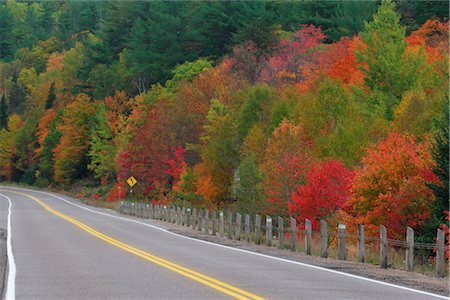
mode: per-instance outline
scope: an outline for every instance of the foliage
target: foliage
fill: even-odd
[[[61,123],[57,125],[57,130],[61,132],[61,137],[59,143],[54,150],[55,170],[55,181],[63,185],[71,184],[77,178],[83,177],[86,172],[87,164],[86,156],[89,149],[89,131],[91,124],[92,117],[95,112],[95,108],[86,94],[79,94],[74,102],[68,105],[61,118]]]
[[[426,183],[437,183],[439,179],[432,171],[433,161],[429,151],[429,145],[425,142],[419,144],[410,136],[392,132],[387,138],[375,147],[369,149],[362,160],[363,165],[355,170],[355,177],[349,202],[351,213],[354,217],[354,222],[365,224],[370,235],[375,235],[378,231],[378,225],[382,224],[387,227],[391,236],[397,238],[403,236],[407,226],[414,228],[423,224],[430,217],[430,209],[433,205],[435,200],[432,190],[428,187]]]
[[[312,223],[313,228],[319,228],[319,220],[326,220],[336,212],[345,207],[350,196],[350,192],[353,181],[354,174],[343,165],[341,161],[328,160],[322,162],[317,165],[312,165],[305,175],[305,184],[298,185],[297,189],[292,195],[292,203],[288,203],[288,209],[290,214],[296,216],[298,223],[303,223],[305,219],[309,219]]]
[[[423,241],[431,241],[439,224],[445,224],[443,210],[448,207],[448,55],[449,39],[447,6],[438,1],[307,1],[127,2],[21,1],[0,1],[0,179],[59,188],[77,184],[102,185],[97,196],[110,201],[131,197],[165,204],[174,203],[212,209],[223,208],[285,217],[294,213],[299,219],[310,218],[316,227],[319,219],[339,220],[354,224],[365,221],[368,231],[376,232],[380,223],[387,225],[392,236],[400,236],[407,225],[414,226]],[[125,181],[131,174],[139,180],[132,193]]]

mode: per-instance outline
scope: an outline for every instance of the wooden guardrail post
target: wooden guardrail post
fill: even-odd
[[[186,219],[186,226],[189,228],[191,225],[191,210],[192,209],[188,208],[186,210],[187,221]]]
[[[246,242],[250,242],[250,216],[249,214],[245,214],[245,240]]]
[[[256,213],[255,220],[255,244],[259,245],[261,241],[260,239],[261,221],[261,216],[257,214]]]
[[[192,211],[192,216],[191,225],[193,230],[197,229],[196,228],[197,220],[197,211],[195,207],[194,207]]]
[[[266,246],[272,247],[272,236],[273,238],[272,231],[272,220],[271,216],[266,215]]]
[[[346,225],[344,224],[339,223],[338,226],[338,259],[341,260],[346,260]]]
[[[311,255],[311,235],[312,233],[311,222],[309,219],[305,219],[305,254],[310,255]]]
[[[296,222],[295,218],[291,217],[290,220],[290,227],[291,225],[290,232],[291,237],[290,242],[290,250],[292,251],[296,251],[296,243],[297,245],[296,237],[296,233],[297,229]]]
[[[364,225],[362,224],[358,224],[357,227],[357,240],[358,258],[358,262],[360,262],[364,263],[365,259],[365,244]]]
[[[278,248],[280,249],[284,249],[284,220],[282,217],[278,217]]]
[[[217,215],[216,211],[212,211],[212,235],[214,236],[216,235],[217,227]]]
[[[227,216],[227,233],[228,239],[232,239],[232,227],[233,215],[231,211],[228,211]]]
[[[181,209],[181,225],[184,226],[186,222],[186,208],[183,206]]]
[[[324,220],[320,220],[320,224],[321,240],[321,257],[326,258],[328,257],[328,223]]]
[[[224,237],[224,215],[222,211],[220,211],[219,216],[219,228],[220,236],[223,237]]]
[[[236,240],[240,240],[241,238],[242,219],[242,215],[240,213],[236,213],[236,229],[235,236]]]
[[[406,270],[409,271],[413,271],[414,267],[414,231],[412,228],[408,227],[407,228],[406,241],[407,245],[406,252],[405,258],[406,256]]]
[[[206,209],[205,208],[204,215],[204,226],[202,230],[202,233],[207,234],[209,234],[209,211]]]
[[[388,265],[387,254],[387,229],[384,225],[380,225],[380,264],[381,268],[385,268],[386,269]]]
[[[200,209],[198,211],[198,219],[197,230],[201,232],[202,231],[203,215],[203,211],[204,210]]]
[[[445,235],[443,230],[439,229],[437,229],[437,239],[436,244],[437,242],[436,261],[436,275],[439,277],[444,277],[445,273]]]

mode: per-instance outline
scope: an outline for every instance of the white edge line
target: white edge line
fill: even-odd
[[[290,260],[272,256],[236,248],[215,243],[194,238],[175,233],[163,228],[131,219],[117,216],[102,212],[97,211],[74,203],[57,195],[51,193],[34,190],[22,189],[23,188],[6,187],[10,189],[16,189],[40,193],[54,197],[79,208],[98,214],[121,220],[138,224],[162,231],[166,233],[186,239],[210,245],[253,255],[283,262],[302,266],[310,268],[340,275],[365,281],[413,292],[438,298],[443,299],[450,299],[450,297],[448,297],[424,291],[406,287],[381,281],[360,276],[338,271],[305,263]]]
[[[10,300],[15,300],[15,287],[16,267],[12,249],[11,230],[11,222],[12,206],[12,202],[10,198],[2,194],[0,194],[3,197],[7,199],[9,203],[7,225],[7,249],[8,265],[8,269],[7,288],[6,290],[5,299]]]

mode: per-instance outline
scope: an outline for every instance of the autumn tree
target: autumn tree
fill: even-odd
[[[317,64],[316,51],[318,51],[319,47],[326,37],[322,32],[320,28],[317,28],[312,25],[302,25],[300,29],[296,31],[294,37],[291,39],[284,39],[277,46],[274,52],[267,61],[267,66],[261,71],[260,80],[266,82],[301,82],[305,80],[305,75],[304,71],[306,67],[310,68]]]
[[[292,202],[288,204],[288,210],[290,214],[296,216],[298,222],[304,222],[305,219],[309,219],[312,223],[313,228],[319,228],[319,220],[326,220],[339,210],[345,207],[350,196],[350,191],[353,179],[353,173],[344,166],[342,162],[334,160],[327,160],[315,165],[314,163],[305,174],[305,183],[298,185],[297,189],[292,196]]]
[[[221,103],[217,100],[213,99],[204,126],[205,134],[202,138],[201,150],[200,151],[206,174],[210,176],[211,184],[217,192],[217,204],[226,206],[231,197],[230,189],[233,182],[235,170],[239,162],[238,146],[235,133],[236,131],[232,116],[228,107]]]
[[[15,165],[14,164],[14,158],[16,154],[16,150],[15,146],[16,136],[19,129],[23,126],[23,122],[20,117],[16,114],[12,114],[8,119],[7,127],[2,129],[0,132],[0,176],[10,182],[13,178]]]
[[[66,185],[72,183],[75,179],[80,178],[86,175],[87,162],[86,159],[89,148],[89,136],[92,117],[95,113],[95,108],[86,94],[79,94],[74,102],[73,102],[66,107],[62,116],[61,123],[57,126],[57,130],[61,132],[61,137],[59,143],[54,151],[55,169],[55,180],[62,185]]]
[[[265,177],[264,184],[267,197],[267,212],[274,215],[285,216],[288,214],[288,205],[291,201],[292,194],[300,183],[304,182],[306,173],[312,160],[311,150],[312,146],[311,140],[301,127],[284,120],[273,133],[268,142],[264,160],[262,164],[261,169]]]
[[[62,112],[57,112],[53,109],[49,109],[42,117],[38,125],[38,129],[36,135],[39,147],[35,148],[35,154],[38,165],[35,176],[37,186],[46,187],[54,182],[54,153],[53,151],[57,146],[60,140],[61,132],[57,129],[58,125],[61,121]]]
[[[354,223],[365,224],[369,235],[376,235],[379,230],[378,226],[382,224],[386,226],[390,235],[395,238],[399,238],[404,235],[407,226],[414,228],[423,224],[429,219],[435,199],[432,190],[428,187],[427,183],[437,183],[439,179],[433,172],[434,163],[430,153],[429,144],[425,142],[419,144],[410,136],[392,132],[386,139],[377,145],[368,149],[362,160],[362,166],[356,169],[354,183],[351,190],[351,196],[349,201],[350,213],[354,218]]]

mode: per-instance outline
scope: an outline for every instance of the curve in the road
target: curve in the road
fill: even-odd
[[[270,260],[283,262],[292,265],[297,265],[330,273],[359,280],[373,283],[384,286],[411,292],[417,295],[424,295],[434,297],[434,298],[449,299],[448,297],[428,292],[380,281],[355,275],[321,267],[295,261],[271,256],[240,249],[196,239],[175,233],[163,228],[131,218],[119,216],[115,214],[83,206],[75,203],[55,194],[47,192],[33,190],[32,191],[44,196],[45,195],[58,199],[70,205],[92,213],[132,223],[138,224],[141,226],[150,227],[154,229],[165,233],[166,234],[193,241],[203,244],[207,244],[213,246],[247,254],[249,255],[256,256]],[[7,188],[1,187],[1,190],[10,192],[21,191],[27,192],[32,190],[30,190],[20,188],[8,187]]]
[[[15,299],[15,287],[16,267],[15,262],[12,250],[12,244],[11,233],[12,235],[11,226],[12,203],[10,198],[4,195],[0,194],[0,195],[8,200],[9,208],[8,206],[7,227],[7,246],[8,268],[8,272],[7,285],[6,290],[5,299],[9,300],[11,299]]]
[[[174,263],[157,256],[141,250],[120,241],[98,231],[87,225],[52,208],[34,196],[28,194],[15,191],[10,192],[25,196],[33,200],[51,213],[73,224],[88,233],[112,245],[135,255],[153,263],[189,278],[211,288],[240,300],[264,300],[264,298],[249,292],[243,290],[226,283],[190,269]],[[8,291],[9,289],[9,281],[8,283]]]

